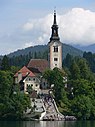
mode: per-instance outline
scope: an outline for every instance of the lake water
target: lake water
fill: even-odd
[[[64,121],[66,122],[62,121],[0,121],[0,127],[95,127],[95,121]]]

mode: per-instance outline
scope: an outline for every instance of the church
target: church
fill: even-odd
[[[43,72],[47,69],[51,69],[51,70],[55,68],[56,67],[60,69],[62,69],[62,42],[61,44],[58,32],[58,27],[56,17],[56,12],[54,9],[54,19],[53,24],[51,28],[52,30],[50,40],[48,43],[49,51],[48,57],[48,61],[44,59],[31,59],[28,64],[27,67],[25,66],[18,71],[14,76],[14,80],[15,84],[20,84],[22,90],[26,93],[27,93],[27,90],[28,86],[32,86],[33,90],[35,90],[38,94],[40,90],[40,88],[46,89],[47,85],[47,83],[44,78],[43,80],[42,77],[41,78]]]

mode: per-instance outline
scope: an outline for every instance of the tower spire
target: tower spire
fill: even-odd
[[[51,28],[52,30],[52,34],[50,40],[50,41],[53,40],[60,40],[59,36],[58,35],[58,27],[56,19],[56,10],[54,8],[54,19],[53,24]]]

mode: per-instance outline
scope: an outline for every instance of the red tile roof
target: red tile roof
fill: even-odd
[[[18,76],[18,73],[22,73],[22,77],[28,76],[27,75],[31,77],[36,76],[25,66],[23,67],[13,76],[16,77]]]
[[[48,62],[48,61],[44,59],[31,59],[27,66],[29,69],[34,68],[34,69],[38,69],[39,71],[40,72],[44,72],[48,67],[49,69]]]

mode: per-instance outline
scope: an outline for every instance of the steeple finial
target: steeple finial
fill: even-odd
[[[54,25],[58,24],[56,22],[56,8],[55,6],[54,13]]]
[[[56,13],[56,5],[54,8],[54,13]]]

